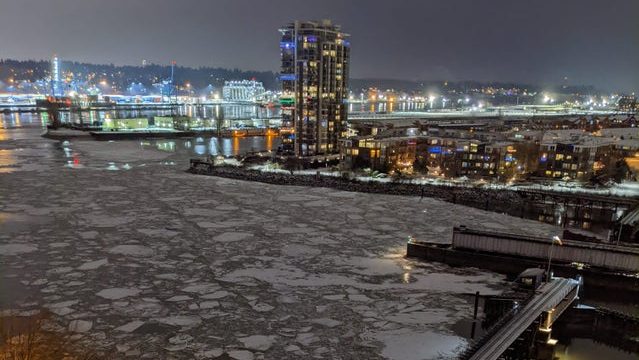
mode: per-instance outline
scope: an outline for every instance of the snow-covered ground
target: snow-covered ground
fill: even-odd
[[[632,181],[628,181],[618,184],[613,184],[609,187],[587,188],[576,182],[568,181],[555,181],[548,184],[521,184],[491,183],[483,181],[471,181],[467,179],[453,179],[453,180],[430,177],[414,178],[400,180],[403,182],[409,182],[414,184],[440,186],[443,187],[481,187],[502,190],[522,190],[526,189],[543,191],[564,192],[579,194],[594,195],[629,197],[639,197],[639,182]],[[270,163],[262,165],[255,165],[250,168],[264,172],[288,173],[288,171]],[[360,181],[371,181],[388,183],[394,180],[389,177],[380,177],[362,176],[353,176]],[[339,171],[320,170],[320,176],[342,176]],[[293,173],[301,175],[315,175],[318,170],[298,170]],[[231,163],[227,161],[226,163],[235,166],[239,166],[239,163]]]
[[[111,352],[116,358],[183,359],[217,358],[225,353],[233,359],[416,359],[451,358],[467,342],[453,331],[453,325],[472,316],[472,296],[475,291],[490,295],[506,288],[503,276],[475,269],[460,269],[403,258],[408,235],[418,239],[448,242],[453,224],[533,234],[550,234],[557,230],[547,225],[429,199],[343,192],[330,189],[276,186],[185,173],[189,160],[165,153],[137,150],[136,142],[72,142],[66,146],[38,137],[39,130],[25,136],[25,129],[5,132],[0,149],[5,152],[0,170],[0,304],[4,314],[30,314],[44,307],[54,313],[62,326],[81,335],[98,349]]]

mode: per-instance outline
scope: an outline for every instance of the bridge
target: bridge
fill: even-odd
[[[518,304],[489,330],[487,334],[465,352],[460,358],[466,360],[495,360],[501,358],[523,334],[528,328],[535,327],[531,330],[537,334],[533,337],[539,341],[542,348],[552,347],[556,341],[550,338],[552,325],[571,304],[577,299],[580,284],[577,280],[562,278],[553,278],[550,282],[543,284],[535,292],[524,304]]]
[[[541,117],[546,118],[554,117],[577,116],[612,115],[620,114],[617,110],[596,110],[574,109],[563,109],[559,111],[537,111],[529,106],[527,108],[511,106],[501,108],[481,109],[471,109],[455,110],[441,109],[429,111],[401,111],[386,113],[354,112],[349,114],[349,121],[372,122],[380,122],[391,121],[396,122],[402,120],[455,120],[507,118],[512,118],[516,119]]]

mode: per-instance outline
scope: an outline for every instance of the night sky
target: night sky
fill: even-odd
[[[351,35],[352,55],[351,76],[358,78],[387,78],[417,80],[446,80],[515,81],[536,84],[589,84],[605,90],[639,91],[639,0],[315,0],[10,0],[0,0],[0,58],[45,59],[56,53],[63,59],[98,63],[141,64],[142,60],[166,64],[175,59],[180,65],[209,66],[258,70],[278,70],[279,48],[278,28],[291,20],[330,18]]]

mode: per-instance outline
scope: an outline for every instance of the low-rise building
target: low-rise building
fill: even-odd
[[[549,131],[544,135],[540,148],[539,164],[538,175],[551,178],[584,180],[610,165],[613,153],[613,141],[608,138],[596,137],[589,133],[576,130],[560,130],[558,131]]]
[[[392,137],[378,138],[370,136],[362,136],[349,139],[342,142],[342,157],[344,166],[348,168],[370,168],[381,172],[400,171],[412,171],[418,142],[424,142],[423,137],[419,136],[411,137],[406,136],[400,137]]]
[[[610,128],[591,133],[581,129],[494,131],[471,131],[461,128],[434,127],[427,130],[407,126],[377,129],[370,134],[343,140],[342,145],[342,156],[346,168],[368,168],[385,172],[398,171],[431,175],[451,178],[462,177],[500,181],[504,182],[528,178],[532,175],[554,179],[590,180],[594,175],[622,179],[632,178],[639,154],[639,128]]]
[[[623,159],[634,159],[639,151],[639,128],[606,128],[593,133],[576,130],[562,130],[545,132],[540,149],[538,175],[551,178],[587,180],[594,175],[606,174],[620,179],[618,172],[624,168]]]

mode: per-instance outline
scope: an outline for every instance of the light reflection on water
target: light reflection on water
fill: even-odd
[[[34,127],[46,127],[46,122],[43,123],[43,119],[47,116],[42,117],[38,114],[26,113],[14,113],[8,114],[0,112],[0,130],[13,129],[11,128]],[[3,131],[0,131],[0,140],[6,140],[6,136]]]
[[[216,120],[223,127],[231,127],[239,124],[257,126],[268,126],[271,118],[277,121],[281,113],[279,107],[263,107],[254,105],[226,104],[216,105],[185,105],[178,107],[177,111],[165,110],[117,110],[71,113],[64,111],[60,113],[61,121],[79,124],[96,125],[108,118],[136,118],[152,116],[169,116],[174,114],[190,116],[194,118],[206,120]],[[431,109],[428,103],[401,101],[397,102],[378,101],[374,102],[348,103],[348,111],[353,114],[362,113],[374,113],[379,112],[383,113],[415,111],[427,111]],[[6,113],[0,112],[0,128],[15,128],[35,126],[45,127],[49,116],[45,113]]]
[[[228,138],[206,137],[199,137],[192,139],[168,139],[148,140],[140,142],[141,147],[145,149],[155,149],[161,151],[174,153],[185,156],[216,156],[220,155],[225,156],[237,156],[252,151],[275,151],[280,142],[279,136],[257,136],[255,137],[238,137]]]
[[[401,101],[397,102],[381,101],[376,101],[374,102],[366,102],[348,103],[348,109],[349,113],[380,113],[403,112],[418,112],[431,110],[429,103],[425,102],[415,102]]]
[[[231,138],[199,137],[191,139],[168,139],[144,140],[140,142],[141,148],[145,148],[174,153],[185,157],[202,156],[210,155],[235,156],[251,151],[275,151],[280,142],[279,137],[273,136],[263,137],[237,137]],[[5,114],[0,112],[0,141],[9,140],[19,134],[14,129],[30,129],[30,133],[38,128],[42,129],[46,128],[46,114],[19,113]],[[12,171],[10,166],[16,163],[11,150],[0,152],[0,172]],[[66,158],[71,161],[66,166],[73,167],[79,167],[73,153],[67,146],[63,146],[63,152]],[[237,115],[245,113],[237,109]]]
[[[592,339],[575,338],[571,339],[569,344],[565,344],[559,343],[555,349],[554,354],[556,360],[601,360],[605,359],[626,360],[637,360],[639,354],[633,354],[596,342]]]
[[[17,160],[14,155],[14,150],[4,149],[0,149],[0,173],[10,173],[14,171],[17,165]],[[0,141],[5,140],[1,135],[2,131],[0,129]]]

